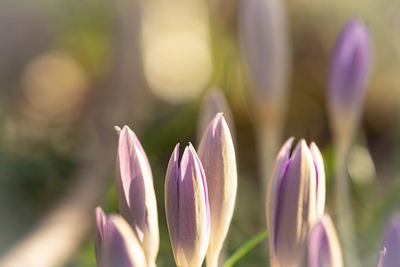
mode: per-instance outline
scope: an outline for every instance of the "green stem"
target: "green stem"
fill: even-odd
[[[224,267],[231,267],[239,260],[243,257],[251,250],[256,246],[268,236],[268,231],[264,230],[248,241],[233,253],[227,260],[224,265]]]
[[[350,183],[346,167],[348,155],[351,146],[349,142],[341,145],[340,144],[336,146],[336,166],[335,189],[336,197],[338,229],[340,239],[342,243],[344,261],[347,266],[357,267],[361,266],[357,254],[355,230],[354,217],[352,207],[351,192]]]

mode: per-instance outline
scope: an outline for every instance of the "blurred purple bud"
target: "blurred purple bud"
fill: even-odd
[[[237,187],[237,173],[235,153],[234,147],[228,126],[222,114],[218,113],[209,125],[202,138],[198,150],[199,157],[203,165],[206,176],[209,197],[210,211],[210,242],[207,254],[207,267],[218,266],[218,258],[228,231],[234,210]]]
[[[147,266],[146,259],[143,250],[139,241],[129,225],[120,215],[113,215],[106,216],[101,208],[97,207],[95,213],[97,230],[96,253],[97,262],[99,267],[140,267]]]
[[[207,251],[209,241],[210,227],[210,214],[206,180],[203,168],[194,148],[191,144],[186,147],[179,166],[179,143],[175,148],[171,156],[167,170],[165,188],[165,199],[167,223],[174,256],[177,266],[184,267],[200,267],[203,261]]]
[[[328,215],[323,215],[320,219],[312,228],[309,234],[308,239],[308,267],[342,267],[343,265],[342,255],[340,245],[333,223]]]
[[[255,101],[265,105],[265,102],[270,104],[275,103],[279,106],[286,95],[290,67],[289,64],[289,49],[287,20],[282,0],[242,0],[239,6],[239,25],[241,46],[243,55],[248,69],[248,73],[254,90]]]
[[[338,36],[333,52],[331,61],[330,76],[328,87],[328,101],[330,108],[331,116],[336,117],[332,120],[342,121],[346,119],[357,120],[362,108],[367,83],[371,65],[371,39],[369,30],[365,24],[358,18],[354,18],[349,21]],[[353,121],[348,123],[354,124]],[[333,122],[336,124],[340,122]]]
[[[228,125],[232,130],[233,126],[233,120],[231,111],[223,93],[217,89],[211,89],[207,94],[204,101],[199,118],[197,128],[197,140],[199,144],[203,135],[203,134],[208,128],[209,124],[216,114],[222,112],[225,118]],[[232,132],[232,139],[234,139],[234,135]]]
[[[152,174],[148,160],[142,147],[134,132],[125,125],[119,133],[119,138],[117,163],[116,187],[119,210],[121,214],[130,224],[142,245],[149,266],[153,266],[158,253],[159,241],[158,218],[156,200],[153,184]]]
[[[270,182],[267,200],[267,222],[270,235],[269,237],[271,260],[272,266],[294,266],[305,259],[306,247],[306,243],[308,231],[322,214],[325,204],[325,178],[322,159],[319,150],[313,143],[310,149],[304,140],[299,141],[291,156],[290,152],[294,138],[290,138],[283,146],[278,154]]]
[[[378,267],[390,267],[399,266],[400,260],[400,213],[399,213],[392,216],[389,221],[387,225],[384,233],[382,242],[381,247],[381,253],[379,262]]]

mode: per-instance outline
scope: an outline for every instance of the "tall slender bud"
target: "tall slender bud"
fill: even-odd
[[[305,259],[308,232],[322,214],[324,209],[325,201],[325,178],[321,155],[316,145],[311,143],[310,149],[304,140],[299,141],[292,154],[290,154],[293,138],[290,138],[283,146],[278,154],[270,182],[269,191],[267,197],[267,219],[268,229],[270,234],[269,239],[271,262],[271,266],[301,266]]]
[[[259,105],[261,109],[269,109],[271,105],[279,107],[286,96],[287,86],[289,74],[289,49],[287,20],[282,0],[241,0],[239,6],[239,26],[242,51],[248,70],[248,74],[254,90],[253,94],[255,103]]]
[[[339,242],[333,223],[328,215],[323,215],[320,219],[312,228],[309,234],[308,239],[308,267],[343,267],[343,262],[341,250]]]
[[[365,93],[371,66],[371,41],[370,32],[366,25],[358,18],[354,18],[349,21],[338,36],[333,52],[331,63],[328,87],[328,101],[333,130],[336,131],[337,138],[346,138],[339,135],[352,135],[358,125],[358,121],[363,107]]]
[[[153,184],[152,172],[146,155],[138,139],[133,131],[125,125],[119,133],[119,139],[117,161],[116,187],[119,210],[122,216],[126,219],[133,229],[144,250],[149,266],[154,266],[158,252],[159,244],[158,218],[156,200]]]
[[[207,267],[218,267],[218,258],[228,231],[234,210],[237,187],[237,172],[235,152],[229,128],[222,114],[218,113],[209,125],[202,138],[198,150],[199,157],[203,165],[206,176],[209,197],[210,211],[210,242],[207,254]]]
[[[381,253],[379,262],[377,267],[391,267],[398,266],[400,262],[400,213],[399,213],[392,216],[389,221],[387,225],[384,233],[382,242],[381,247]]]
[[[170,159],[166,175],[165,192],[165,199],[167,223],[174,256],[177,266],[184,267],[200,267],[203,261],[207,251],[209,241],[210,227],[210,214],[206,180],[203,168],[194,148],[191,144],[186,147],[179,165],[179,143],[175,148]]]
[[[147,266],[145,255],[141,245],[139,241],[129,225],[120,215],[113,214],[108,216],[105,215],[102,209],[98,207],[95,212],[96,222],[96,228],[97,232],[96,237],[96,254],[97,262],[99,267],[140,267]]]

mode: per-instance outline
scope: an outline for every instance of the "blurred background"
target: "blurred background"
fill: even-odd
[[[170,246],[164,211],[164,178],[169,157],[176,143],[196,142],[196,130],[204,97],[212,87],[224,93],[232,113],[231,128],[235,133],[239,180],[236,209],[225,246],[228,255],[250,238],[265,228],[265,205],[259,183],[261,165],[258,161],[255,133],[255,115],[250,87],[240,52],[237,15],[240,0],[115,0],[65,0],[55,1],[1,0],[0,8],[0,256],[39,245],[57,248],[58,240],[70,240],[57,256],[61,266],[95,266],[93,235],[93,206],[102,205],[106,212],[117,212],[114,181],[117,136],[112,126],[127,124],[136,132],[149,158],[153,173],[158,204],[161,243],[157,266],[173,266],[174,262]],[[389,215],[400,208],[400,130],[399,126],[400,24],[400,2],[396,0],[356,0],[352,1],[302,0],[284,0],[288,20],[292,70],[289,81],[288,102],[283,123],[282,141],[291,136],[316,142],[323,152],[327,174],[327,209],[334,216],[332,176],[333,167],[332,142],[326,111],[326,90],[330,56],[336,37],[347,20],[355,15],[361,16],[370,27],[374,42],[373,65],[361,127],[347,164],[352,183],[352,201],[355,214],[358,245],[365,266],[376,265],[383,226]],[[268,250],[261,244],[238,262],[237,266],[266,266]],[[64,224],[66,232],[54,232],[51,239],[43,240],[36,234],[51,224]],[[36,241],[20,247],[27,238]]]

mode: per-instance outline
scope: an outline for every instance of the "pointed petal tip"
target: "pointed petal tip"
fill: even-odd
[[[179,157],[180,143],[177,143],[174,148],[173,153],[172,153],[174,161],[178,161]]]
[[[305,141],[304,139],[300,139],[296,145],[292,153],[291,157],[293,158],[299,155],[301,155],[301,153],[306,147],[307,146]]]
[[[314,158],[314,159],[321,158],[322,161],[322,154],[319,148],[316,144],[315,142],[312,142],[309,147],[310,150]]]
[[[302,138],[298,143],[295,149],[293,154],[299,153],[302,152],[300,153],[305,153],[309,152],[309,145],[308,147],[306,140]]]
[[[173,171],[174,173],[179,171],[179,155],[180,145],[181,144],[177,143],[172,153],[168,164],[168,168],[167,172],[169,172]],[[175,175],[174,176],[175,178]]]
[[[118,135],[120,134],[121,130],[122,130],[119,126],[115,125],[114,128],[114,129]]]
[[[217,128],[218,125],[222,125],[225,124],[227,125],[226,120],[224,116],[223,112],[218,112],[215,116],[213,120],[214,129]]]
[[[224,113],[223,112],[219,112],[215,115],[215,119],[220,119],[224,117]]]
[[[124,125],[121,129],[119,126],[114,126],[114,128],[117,132],[117,133],[119,136],[119,140],[121,143],[123,139],[128,138],[129,138],[129,134],[131,130],[130,129],[128,126]]]
[[[196,149],[194,147],[190,141],[189,144],[186,146],[184,154],[186,152],[189,154],[186,156],[190,156],[194,161],[195,162],[199,161],[198,160],[198,157]],[[183,159],[183,156],[182,157]]]
[[[123,130],[124,132],[131,131],[130,127],[126,125],[123,125],[125,126],[121,126],[123,127],[121,128],[117,126],[115,127],[118,127],[122,133]]]
[[[278,153],[277,159],[282,158],[289,158],[290,152],[294,141],[294,137],[289,137],[282,146],[279,152]]]

